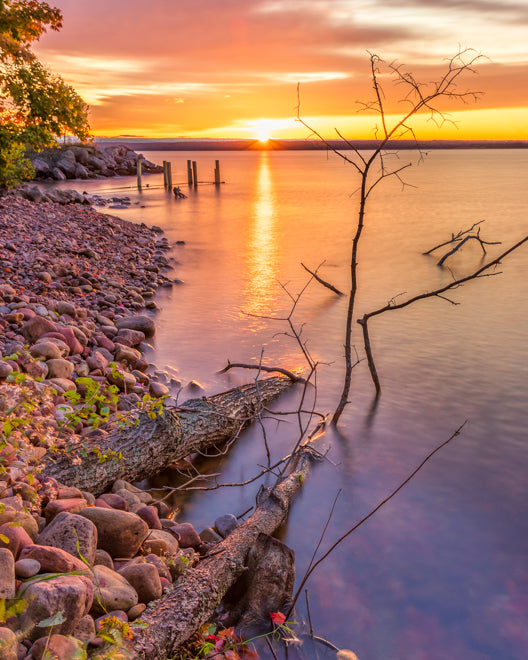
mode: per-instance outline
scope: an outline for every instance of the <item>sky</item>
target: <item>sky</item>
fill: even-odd
[[[441,78],[448,60],[461,49],[474,49],[467,55],[483,54],[474,70],[461,77],[455,92],[479,91],[476,102],[468,96],[465,103],[453,98],[442,107],[448,120],[439,126],[424,115],[412,126],[420,139],[528,139],[528,0],[280,0],[72,0],[48,0],[63,12],[63,30],[45,34],[35,48],[39,58],[76,88],[90,106],[89,118],[94,136],[124,135],[157,138],[307,138],[310,132],[296,120],[298,106],[303,120],[328,138],[337,137],[336,129],[349,139],[373,138],[380,121],[372,112],[361,112],[361,103],[373,101],[369,53],[374,53],[388,63],[397,62],[424,84]],[[381,77],[389,123],[406,110],[405,93],[383,70]]]

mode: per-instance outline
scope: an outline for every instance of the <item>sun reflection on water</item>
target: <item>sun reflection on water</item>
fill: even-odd
[[[277,230],[276,201],[267,152],[262,152],[256,176],[255,195],[250,214],[246,248],[246,260],[247,266],[246,275],[244,311],[251,314],[270,315],[277,293]]]

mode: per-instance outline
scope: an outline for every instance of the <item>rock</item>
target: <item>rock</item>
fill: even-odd
[[[64,339],[64,341],[69,348],[70,355],[79,355],[83,353],[84,348],[71,327],[64,327],[59,329],[59,333],[61,334]]]
[[[153,506],[145,506],[136,510],[136,514],[146,522],[150,529],[163,529],[159,518],[157,509]]]
[[[75,382],[66,378],[49,377],[49,382],[53,384],[60,394],[68,391],[76,391],[77,389]]]
[[[215,519],[214,526],[219,534],[225,539],[238,525],[238,521],[236,517],[232,514],[225,514]]]
[[[171,534],[165,530],[158,530],[152,529],[149,534],[147,542],[153,553],[154,551],[153,545],[158,544],[158,548],[162,541],[166,546],[166,553],[170,555],[178,552],[179,547],[178,540]]]
[[[31,539],[35,540],[38,534],[38,525],[35,519],[27,511],[19,510],[5,503],[6,497],[2,500],[0,500],[0,512],[0,524],[7,523],[19,523],[27,533]]]
[[[202,542],[206,544],[215,544],[221,541],[222,537],[215,531],[211,528],[206,528],[201,531],[199,536]]]
[[[170,391],[168,387],[164,384],[153,381],[149,382],[149,392],[153,397],[158,398],[169,395]]]
[[[44,512],[48,526],[52,520],[60,513],[67,512],[71,514],[75,514],[79,513],[86,508],[87,504],[86,500],[83,498],[71,498],[67,499],[58,499],[51,502],[46,506]]]
[[[13,367],[9,364],[7,362],[1,361],[0,362],[0,379],[4,379],[8,377],[13,371]]]
[[[152,337],[155,333],[155,326],[154,322],[150,317],[142,315],[132,316],[122,318],[117,320],[115,325],[119,329],[123,328],[141,331],[147,338]]]
[[[114,494],[122,498],[126,503],[129,511],[139,508],[142,502],[138,494],[131,491],[127,489],[122,489],[114,492]]]
[[[15,596],[15,563],[13,554],[6,548],[0,548],[0,599],[13,599]]]
[[[350,650],[346,649],[342,649],[338,651],[336,656],[336,660],[358,660],[358,658],[356,654]]]
[[[203,542],[202,540],[191,523],[174,523],[171,527],[179,536],[179,547],[184,548],[196,548]]]
[[[96,554],[97,544],[97,529],[93,522],[84,517],[70,513],[64,511],[55,516],[50,524],[47,525],[37,538],[37,543],[43,545],[56,547],[61,549],[80,559],[81,557],[91,565],[94,563]],[[84,503],[83,509],[87,505],[84,499],[77,500]]]
[[[102,565],[107,567],[113,570],[114,568],[114,564],[112,559],[110,555],[106,551],[101,549],[97,549],[95,556],[94,565]]]
[[[127,364],[132,364],[142,357],[138,350],[120,343],[116,343],[115,348],[115,360],[122,363]]]
[[[15,562],[15,572],[16,576],[22,579],[25,579],[33,577],[39,573],[41,566],[39,562],[33,559],[25,558],[27,559],[22,559]]]
[[[92,606],[94,587],[90,579],[84,576],[59,576],[46,580],[42,580],[31,583],[23,589],[22,596],[27,603],[27,607],[20,616],[20,629],[28,630],[30,639],[34,640],[48,635],[51,627],[39,627],[37,623],[58,615],[63,612],[64,621],[53,626],[52,630],[58,634],[74,634],[80,621],[88,612]]]
[[[21,551],[26,547],[33,544],[33,540],[22,526],[14,525],[11,523],[5,523],[0,526],[0,548],[5,548],[10,551],[16,561]]]
[[[40,339],[35,345],[30,348],[30,352],[32,356],[36,358],[53,359],[61,359],[61,351],[59,347],[54,343],[50,341],[46,341],[45,339]]]
[[[147,606],[143,603],[139,603],[133,607],[127,612],[128,618],[130,621],[134,621],[136,619],[141,616],[141,614],[145,611],[146,607]]]
[[[22,333],[26,339],[30,340],[33,343],[43,335],[50,332],[56,332],[56,325],[51,320],[39,315],[37,315],[25,322],[22,329]]]
[[[171,583],[173,582],[171,574],[167,565],[162,558],[154,554],[150,554],[145,557],[146,562],[151,564],[155,566],[159,576],[167,579]]]
[[[95,625],[93,617],[89,615],[85,615],[80,621],[76,628],[75,637],[85,643],[87,642],[95,636]]]
[[[115,493],[105,493],[100,496],[96,501],[101,501],[105,503],[109,506],[114,509],[125,511],[128,511],[127,503],[125,499],[119,495]]]
[[[69,379],[73,373],[74,369],[73,363],[61,358],[57,359],[49,359],[46,363],[49,369],[48,374],[49,379],[55,378],[64,379]]]
[[[138,330],[131,329],[127,328],[122,328],[117,332],[117,337],[120,337],[130,342],[130,346],[134,347],[142,343],[146,338],[144,333]]]
[[[4,627],[0,627],[0,657],[3,660],[17,660],[18,641],[15,633],[8,628]]]
[[[97,613],[118,609],[127,611],[138,603],[138,595],[136,591],[130,584],[125,577],[103,565],[95,565],[93,569],[94,573],[94,582],[99,598],[94,601],[93,606],[93,611]]]
[[[151,601],[161,597],[162,593],[162,589],[158,572],[155,565],[148,563],[142,563],[123,568],[119,572],[134,588],[138,595],[139,602],[147,604]]]
[[[83,561],[63,550],[52,546],[32,545],[24,548],[20,554],[20,559],[34,559],[40,563],[42,572],[51,573],[68,573],[73,571],[77,571],[83,574],[90,574],[89,568],[85,565]]]
[[[119,557],[128,558],[134,556],[149,533],[149,528],[143,520],[133,513],[98,507],[91,507],[83,510],[80,514],[93,522],[97,528],[98,534],[98,548],[105,550],[114,558]]]
[[[31,649],[31,656],[33,660],[47,660],[52,657],[55,660],[70,660],[83,657],[83,642],[79,639],[70,636],[66,636],[59,634],[52,634],[49,638],[43,637],[35,641]],[[77,637],[77,627],[75,631]]]
[[[54,179],[58,181],[62,181],[67,179],[66,175],[62,172],[62,170],[57,167],[54,167],[52,171],[52,175]]]

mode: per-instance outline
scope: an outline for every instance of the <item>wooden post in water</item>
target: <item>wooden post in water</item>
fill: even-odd
[[[194,187],[197,187],[198,183],[197,170],[197,163],[196,161],[192,161],[192,165],[193,179]]]
[[[171,192],[172,190],[172,171],[171,162],[167,161],[166,164],[166,171],[167,187]]]
[[[219,185],[221,183],[220,178],[220,167],[219,160],[215,160],[215,168],[214,173],[215,185]]]
[[[167,161],[163,161],[163,174],[164,188],[166,188],[168,187],[167,180]]]
[[[187,167],[188,181],[188,185],[192,185],[193,183],[193,178],[192,165],[191,160],[187,160]]]
[[[137,185],[138,189],[141,189],[142,185],[142,180],[141,182],[142,176],[142,162],[140,157],[138,157],[136,162],[137,164]]]

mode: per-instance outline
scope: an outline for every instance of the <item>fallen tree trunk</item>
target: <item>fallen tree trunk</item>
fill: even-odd
[[[270,489],[263,491],[257,508],[251,516],[215,547],[214,555],[201,561],[199,565],[182,576],[169,592],[160,599],[153,601],[140,618],[147,626],[138,630],[132,643],[134,658],[144,660],[163,660],[173,654],[201,625],[209,620],[225,594],[246,568],[248,555],[260,533],[271,534],[283,523],[287,516],[290,504],[295,494],[301,487],[310,470],[311,463],[315,455],[313,449],[314,438],[300,449],[298,457],[292,461],[289,474]]]
[[[193,453],[233,438],[242,428],[254,418],[256,413],[293,383],[289,378],[273,377],[239,387],[211,397],[189,400],[176,409],[166,409],[153,420],[145,413],[140,414],[138,424],[114,430],[95,439],[81,438],[65,451],[49,453],[45,458],[43,473],[54,478],[64,485],[71,485],[96,494],[103,493],[117,478],[133,482],[150,477],[158,473],[168,465]]]

